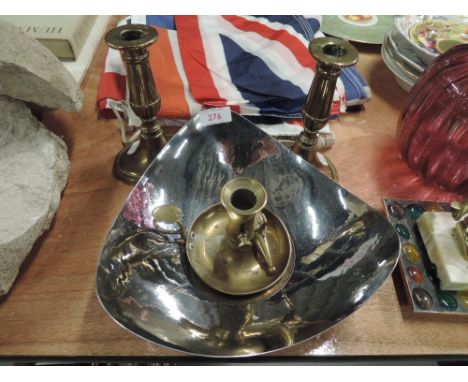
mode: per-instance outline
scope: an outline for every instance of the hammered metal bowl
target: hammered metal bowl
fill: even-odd
[[[104,308],[117,323],[131,332],[158,345],[192,354],[217,357],[236,357],[263,354],[285,348],[311,338],[338,323],[360,307],[383,283],[395,267],[398,258],[399,244],[396,232],[383,216],[336,183],[320,173],[299,157],[241,116],[232,112],[232,122],[215,125],[204,126],[199,115],[186,124],[156,158],[134,188],[108,234],[97,268],[97,295]],[[188,228],[207,207],[219,202],[221,188],[228,180],[238,176],[248,176],[262,183],[268,193],[268,207],[283,220],[292,238],[296,255],[293,274],[285,284],[254,296],[240,297],[224,295],[204,285],[190,268],[184,248],[180,243],[177,234],[161,235],[150,231],[154,224],[152,213],[155,207],[168,204],[177,206],[183,213],[183,225]]]

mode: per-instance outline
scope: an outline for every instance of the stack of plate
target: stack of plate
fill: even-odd
[[[401,16],[395,18],[394,26],[386,34],[382,48],[382,57],[385,64],[394,75],[397,82],[403,89],[409,92],[426,68],[437,56],[455,45],[462,43],[468,43],[468,18],[459,16]]]

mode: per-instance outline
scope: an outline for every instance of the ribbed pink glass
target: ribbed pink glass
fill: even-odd
[[[444,189],[463,194],[468,194],[468,43],[454,47],[438,57],[427,68],[409,94],[403,105],[397,128],[397,138],[402,156],[412,170],[420,174],[426,179]]]

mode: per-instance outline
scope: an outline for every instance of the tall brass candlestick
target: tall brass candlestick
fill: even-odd
[[[324,154],[319,151],[318,142],[318,131],[324,127],[329,120],[331,107],[337,79],[339,76],[343,67],[354,65],[358,59],[358,52],[351,44],[343,40],[335,38],[328,37],[314,39],[309,46],[309,52],[317,61],[316,73],[310,89],[302,112],[304,128],[292,148],[293,151],[313,165],[320,171],[335,180],[338,180],[338,175],[336,169],[332,163]]]
[[[110,47],[119,50],[127,71],[127,82],[129,91],[130,105],[137,116],[142,120],[140,142],[128,145],[121,150],[114,160],[113,172],[115,176],[129,183],[136,183],[153,159],[160,151],[167,142],[157,118],[160,107],[161,100],[154,81],[148,59],[149,55],[147,48],[158,40],[158,34],[155,29],[146,25],[130,24],[111,29],[105,36],[105,42]]]

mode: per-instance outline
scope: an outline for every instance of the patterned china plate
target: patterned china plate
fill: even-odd
[[[359,15],[338,15],[336,16],[323,16],[321,29],[326,34],[348,40],[364,43],[377,44],[383,44],[385,35],[389,29],[394,25],[394,16]]]

